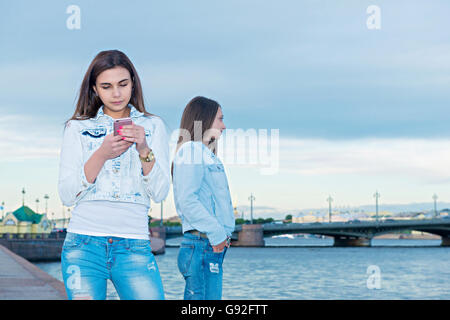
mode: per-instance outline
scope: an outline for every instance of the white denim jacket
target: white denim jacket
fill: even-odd
[[[70,207],[81,201],[96,200],[103,200],[138,203],[150,206],[150,198],[155,202],[160,202],[165,199],[169,191],[170,185],[169,152],[168,135],[163,121],[158,116],[147,116],[140,112],[130,104],[130,117],[135,125],[144,126],[148,146],[153,150],[156,161],[151,171],[147,176],[143,175],[141,160],[134,144],[118,157],[107,160],[93,183],[87,181],[84,170],[85,163],[101,145],[105,136],[113,132],[113,118],[104,114],[102,105],[95,117],[87,120],[70,120],[65,127],[60,157],[58,191],[63,204]]]

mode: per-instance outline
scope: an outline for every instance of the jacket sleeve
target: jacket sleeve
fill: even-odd
[[[155,163],[150,173],[146,176],[143,175],[143,171],[141,169],[141,177],[144,189],[151,199],[155,202],[160,202],[167,197],[170,187],[170,176],[169,161],[170,163],[169,154],[169,142],[166,128],[164,123],[159,117],[154,117],[153,119],[155,123],[153,130],[147,138],[147,143],[154,153],[155,159]]]
[[[63,136],[63,140],[60,155],[58,186],[58,192],[62,202],[66,206],[73,206],[85,196],[95,185],[95,183],[89,183],[85,175],[84,168],[84,164],[80,130],[76,120],[70,120],[66,125]]]
[[[173,181],[173,190],[175,203],[179,214],[193,227],[197,230],[206,234],[211,244],[216,245],[222,242],[227,238],[227,234],[224,228],[218,221],[215,216],[206,209],[199,199],[198,194],[204,179],[204,167],[203,163],[199,163],[186,161],[181,161],[176,156],[174,160]],[[192,143],[185,143],[176,154],[179,154],[182,148]],[[196,150],[198,153],[202,150]]]

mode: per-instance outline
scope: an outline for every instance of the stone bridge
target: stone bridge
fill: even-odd
[[[370,246],[372,238],[379,235],[395,232],[409,230],[420,231],[438,235],[442,237],[442,246],[450,246],[450,219],[444,218],[433,218],[435,219],[386,221],[380,222],[372,221],[350,222],[343,223],[339,222],[331,223],[300,223],[278,224],[271,223],[267,224],[241,225],[237,225],[233,237],[233,244],[237,246],[264,246],[264,236],[268,236],[284,234],[303,233],[330,236],[334,237],[334,246]],[[165,231],[167,238],[177,237],[182,235],[181,227],[167,227]]]

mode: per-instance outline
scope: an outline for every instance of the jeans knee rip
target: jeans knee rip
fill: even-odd
[[[219,273],[219,264],[217,263],[209,263],[209,268],[211,273]]]
[[[156,268],[155,262],[152,262],[148,264],[147,267],[149,271],[154,270],[152,271],[157,271]]]

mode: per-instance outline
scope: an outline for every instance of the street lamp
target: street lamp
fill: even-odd
[[[378,223],[378,200],[380,197],[381,196],[377,190],[376,192],[373,196],[375,197],[376,201],[376,220]]]
[[[24,188],[22,189],[23,201],[23,207],[24,205],[24,200],[25,194],[26,192]]]
[[[67,219],[70,220],[70,213],[71,209],[69,207],[67,210],[68,212]],[[66,225],[66,220],[64,220],[64,229]]]
[[[48,210],[48,201],[49,197],[47,193],[46,195],[45,193],[44,198],[46,201],[46,206],[45,213],[47,216]]]
[[[161,201],[161,216],[160,223],[160,227],[163,227],[163,201]]]
[[[252,193],[251,195],[248,199],[250,200],[251,208],[251,224],[253,224],[253,201],[257,198],[255,198]]]
[[[62,207],[62,217],[63,215],[62,224],[62,228],[64,228],[65,214],[64,204]]]
[[[331,203],[333,200],[333,199],[330,195],[327,199],[327,200],[329,204],[329,223],[331,223]]]
[[[38,211],[39,199],[36,199],[36,211],[38,214],[39,209]]]
[[[433,198],[434,202],[434,207],[435,217],[437,217],[437,205],[436,200],[437,202],[438,197],[435,193],[432,198]]]

